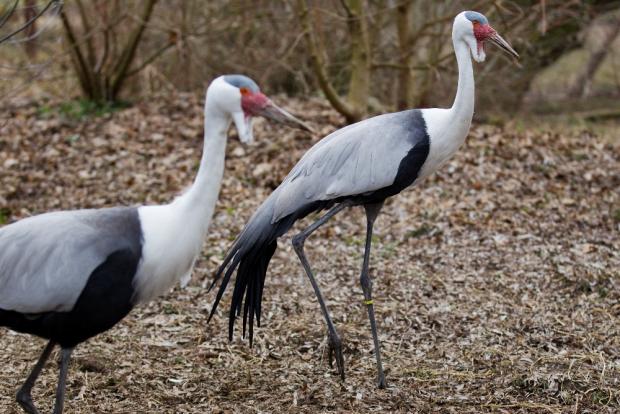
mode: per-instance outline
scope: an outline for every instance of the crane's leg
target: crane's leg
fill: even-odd
[[[68,369],[70,359],[73,348],[62,348],[61,352],[61,356],[59,377],[56,394],[56,399],[53,414],[62,414],[63,410],[65,392],[66,380]]]
[[[292,242],[294,248],[311,283],[325,319],[328,327],[329,347],[329,358],[330,366],[332,366],[332,356],[335,356],[337,367],[343,381],[345,377],[344,370],[344,360],[342,352],[342,345],[341,340],[336,330],[316,280],[315,279],[304,251],[304,243],[307,237],[336,214],[345,208],[352,206],[352,202],[345,201],[333,207],[322,217],[300,233],[293,237]]]
[[[39,413],[32,400],[31,391],[34,385],[53,349],[55,345],[54,341],[49,341],[25,382],[17,392],[16,399],[25,412],[29,414],[37,414]]]
[[[383,205],[382,201],[381,203],[364,205],[367,218],[367,226],[365,248],[363,263],[360,279],[360,281],[364,296],[364,303],[367,307],[368,314],[373,338],[378,374],[378,388],[386,388],[386,383],[382,365],[379,340],[377,332],[372,295],[372,281],[369,272],[369,265],[370,251],[372,239],[373,226],[377,216]]]

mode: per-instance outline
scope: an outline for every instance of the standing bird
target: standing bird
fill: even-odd
[[[69,358],[76,345],[110,328],[127,315],[134,306],[151,300],[167,291],[177,281],[187,282],[195,260],[201,249],[216,203],[223,175],[227,134],[231,122],[235,123],[240,140],[245,143],[252,141],[252,116],[260,116],[308,129],[303,123],[274,104],[262,93],[254,81],[242,75],[227,75],[214,79],[207,91],[204,111],[205,123],[203,154],[196,179],[189,189],[169,204],[160,205],[52,212],[24,219],[0,229],[0,326],[46,338],[49,342],[26,381],[17,393],[17,400],[27,413],[37,413],[31,397],[31,389],[55,345],[61,346],[60,372],[54,409],[55,414],[62,413]]]
[[[243,335],[249,322],[249,337],[252,344],[254,317],[260,327],[262,293],[268,264],[277,246],[277,239],[288,231],[294,223],[313,212],[329,209],[326,214],[292,239],[293,246],[313,287],[328,327],[330,364],[334,353],[340,375],[344,380],[344,364],[340,338],[335,328],[304,251],[304,242],[309,235],[343,209],[354,206],[363,206],[367,217],[367,228],[364,256],[360,279],[373,337],[378,374],[378,386],[383,388],[386,384],[382,366],[372,298],[372,284],[369,274],[369,261],[373,224],[386,198],[396,195],[434,172],[452,156],[463,143],[469,131],[474,109],[474,81],[471,57],[479,63],[485,60],[485,41],[491,41],[516,58],[518,54],[489,24],[485,16],[477,12],[466,11],[457,15],[453,24],[452,38],[459,70],[458,88],[453,106],[449,109],[417,109],[377,116],[340,129],[321,140],[304,155],[280,185],[257,210],[235,241],[217,272],[212,286],[223,276],[210,316],[214,313],[234,271],[238,268],[229,313],[229,336],[232,340],[235,319],[243,311]]]

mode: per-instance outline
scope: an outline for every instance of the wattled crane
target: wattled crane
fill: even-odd
[[[26,381],[17,393],[17,400],[27,413],[37,413],[31,397],[31,389],[56,343],[61,347],[61,363],[54,410],[55,414],[62,413],[67,372],[71,352],[76,345],[114,326],[138,304],[147,302],[166,292],[178,281],[187,282],[195,260],[201,249],[216,203],[224,170],[228,126],[234,121],[240,140],[245,143],[252,141],[252,116],[260,116],[308,129],[302,122],[278,107],[262,93],[254,81],[242,75],[225,75],[214,80],[207,89],[204,111],[205,123],[203,154],[194,183],[170,204],[52,212],[23,219],[0,229],[0,326],[46,338],[49,342]]]
[[[326,214],[292,239],[293,246],[313,287],[328,327],[330,356],[330,364],[334,353],[340,375],[344,380],[344,363],[341,347],[341,342],[304,252],[304,241],[310,234],[343,209],[354,206],[364,206],[367,219],[367,229],[363,263],[360,280],[368,313],[374,343],[379,388],[386,385],[383,371],[372,298],[372,284],[369,274],[369,261],[373,224],[386,198],[393,196],[418,183],[445,163],[462,145],[469,131],[474,109],[474,79],[471,58],[479,62],[485,61],[485,41],[491,41],[514,57],[519,57],[509,44],[490,26],[486,17],[478,12],[466,11],[457,15],[453,24],[452,38],[458,66],[458,86],[454,103],[450,109],[416,109],[376,116],[333,132],[312,147],[294,167],[284,180],[258,209],[232,245],[223,263],[216,273],[214,284],[222,278],[210,317],[212,317],[233,273],[237,270],[229,316],[229,335],[232,339],[235,318],[243,311],[243,332],[249,323],[249,337],[252,342],[254,317],[260,326],[262,293],[268,264],[277,246],[277,239],[289,230],[295,222],[313,212],[329,209]]]

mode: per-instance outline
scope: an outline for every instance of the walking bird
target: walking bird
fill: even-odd
[[[222,279],[211,313],[212,317],[233,274],[237,270],[229,314],[229,336],[232,340],[235,319],[243,312],[243,335],[248,324],[250,343],[252,343],[254,318],[260,326],[262,293],[268,264],[277,246],[277,239],[288,231],[295,222],[314,212],[329,209],[326,214],[292,239],[292,244],[313,287],[328,327],[330,362],[334,353],[340,375],[344,380],[344,364],[340,338],[335,328],[320,290],[304,252],[304,240],[318,228],[343,209],[354,206],[363,206],[367,217],[366,241],[360,280],[372,332],[377,366],[379,387],[385,387],[386,383],[383,371],[374,313],[369,265],[373,225],[385,199],[401,192],[434,172],[452,156],[463,143],[469,131],[474,109],[474,81],[471,57],[479,63],[485,60],[485,41],[491,41],[516,58],[518,53],[490,26],[486,17],[478,12],[466,11],[457,15],[453,24],[452,38],[457,60],[459,76],[456,97],[450,109],[416,109],[377,116],[340,129],[327,136],[308,150],[283,181],[257,210],[234,242],[216,274],[213,284]]]
[[[27,413],[37,413],[31,397],[31,389],[56,343],[61,347],[60,373],[57,388],[54,413],[62,413],[69,358],[76,345],[110,328],[127,315],[134,306],[151,300],[167,291],[177,281],[187,282],[195,260],[200,250],[214,210],[223,176],[227,131],[233,121],[241,141],[247,143],[253,139],[251,121],[253,116],[260,116],[308,129],[302,122],[278,107],[262,93],[254,81],[242,75],[225,75],[214,80],[207,90],[204,110],[205,122],[203,154],[197,176],[189,189],[169,204],[144,206],[53,212],[27,218],[0,229],[0,326],[46,338],[49,342],[26,381],[17,393],[17,400]]]

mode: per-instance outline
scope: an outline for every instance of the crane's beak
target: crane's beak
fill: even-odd
[[[495,30],[494,33],[487,38],[510,55],[517,59],[520,58],[518,54],[505,39],[503,39]]]
[[[315,132],[312,128],[302,121],[288,112],[274,104],[271,100],[268,100],[266,104],[262,108],[255,110],[255,115],[261,116],[289,126],[294,127],[310,132]]]

